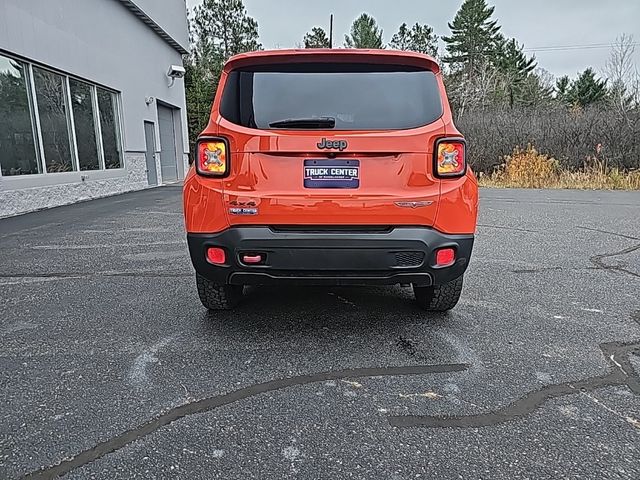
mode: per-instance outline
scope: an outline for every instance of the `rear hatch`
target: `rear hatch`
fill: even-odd
[[[230,174],[222,184],[230,224],[255,224],[279,226],[306,225],[358,225],[363,226],[432,225],[437,212],[440,186],[432,171],[432,155],[435,139],[444,133],[441,78],[428,68],[395,64],[343,63],[314,63],[296,61],[292,63],[248,66],[230,71],[224,80],[224,89],[219,104],[218,133],[230,142]]]

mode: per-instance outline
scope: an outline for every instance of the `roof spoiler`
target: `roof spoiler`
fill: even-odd
[[[436,74],[440,73],[440,68],[435,59],[427,55],[408,51],[372,49],[289,49],[287,50],[267,50],[240,54],[230,58],[225,65],[224,69],[225,73],[238,68],[258,65],[302,63],[353,63],[386,64],[409,66],[425,68]]]

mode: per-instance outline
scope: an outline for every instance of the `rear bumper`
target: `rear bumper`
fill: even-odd
[[[445,283],[462,275],[468,266],[474,240],[473,235],[448,235],[425,227],[403,227],[384,229],[357,228],[332,230],[325,227],[304,227],[295,229],[271,227],[233,227],[216,234],[187,234],[191,258],[196,271],[206,278],[220,284],[253,285],[289,283],[293,284],[328,285],[354,285],[410,283],[421,285],[436,285]],[[445,247],[456,248],[456,262],[448,267],[435,267],[435,250]],[[213,265],[206,260],[206,250],[210,247],[219,247],[225,249],[226,259],[224,265]],[[247,265],[242,262],[243,255],[262,255],[263,261],[256,265]]]

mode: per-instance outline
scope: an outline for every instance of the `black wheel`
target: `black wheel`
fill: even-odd
[[[419,305],[423,308],[429,311],[433,311],[442,312],[447,311],[455,307],[460,297],[463,285],[463,275],[456,279],[447,283],[441,285],[426,287],[413,285],[413,288],[415,297]]]
[[[203,305],[210,310],[229,310],[235,307],[240,301],[243,295],[243,287],[235,285],[222,285],[216,284],[196,273],[196,282],[199,297]]]

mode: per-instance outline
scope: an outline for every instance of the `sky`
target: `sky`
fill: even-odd
[[[590,65],[602,75],[610,52],[610,46],[621,33],[631,34],[637,44],[633,62],[640,70],[640,0],[488,0],[488,4],[495,6],[494,18],[502,25],[502,33],[523,43],[529,55],[535,54],[539,65],[555,76],[568,75],[572,77]],[[463,0],[321,0],[244,0],[248,14],[258,20],[260,40],[265,48],[293,48],[301,44],[305,33],[315,26],[323,26],[328,32],[329,14],[334,13],[334,45],[342,45],[353,20],[364,11],[375,17],[384,32],[384,41],[388,42],[401,24],[425,23],[433,27],[438,36],[451,34],[448,26]],[[537,50],[546,47],[568,47],[580,48],[545,50]],[[199,4],[201,0],[186,0],[189,7]]]

